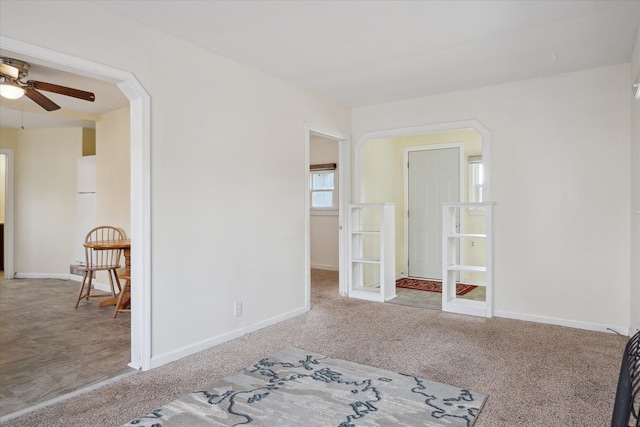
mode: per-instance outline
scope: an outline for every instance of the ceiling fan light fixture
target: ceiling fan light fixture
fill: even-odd
[[[21,79],[27,76],[30,68],[30,65],[26,62],[11,58],[4,57],[0,57],[0,74],[7,76],[15,80]]]
[[[0,96],[4,97],[8,99],[18,99],[22,97],[25,93],[25,89],[19,85],[13,80],[6,78],[0,78]]]
[[[10,99],[17,99],[26,96],[47,111],[53,111],[62,108],[39,91],[46,91],[75,98],[92,102],[96,100],[94,93],[50,83],[33,80],[22,81],[28,74],[31,66],[27,63],[19,60],[0,56],[0,96]]]

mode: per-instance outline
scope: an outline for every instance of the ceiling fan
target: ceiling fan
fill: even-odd
[[[60,109],[60,106],[38,91],[45,91],[64,95],[92,102],[96,100],[94,93],[49,83],[32,80],[22,81],[28,74],[30,67],[29,63],[15,59],[4,57],[0,57],[0,95],[9,99],[17,99],[25,95],[46,110],[49,111]]]

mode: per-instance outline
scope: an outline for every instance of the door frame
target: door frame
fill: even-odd
[[[465,154],[463,142],[452,142],[450,143],[444,143],[404,147],[403,152],[403,193],[404,209],[403,216],[405,220],[403,223],[403,250],[402,265],[403,271],[406,271],[406,276],[410,278],[409,271],[409,222],[408,218],[409,206],[409,171],[408,164],[410,152],[426,151],[442,149],[458,149],[458,174],[459,183],[458,187],[459,201],[462,201],[464,197],[464,172],[463,167]],[[461,217],[460,221],[464,220]]]
[[[339,233],[338,242],[339,294],[347,297],[348,287],[346,274],[347,258],[347,235],[346,231],[348,214],[347,206],[351,196],[351,144],[349,135],[321,126],[305,122],[305,148],[304,152],[305,162],[305,222],[305,307],[310,308],[311,281],[310,274],[311,267],[310,242],[310,200],[309,193],[310,171],[310,144],[311,136],[315,135],[334,140],[338,142],[338,163],[340,170],[338,176],[338,223]]]
[[[15,275],[14,254],[14,149],[0,148],[0,154],[5,154],[5,207],[3,252],[4,256],[3,264],[4,266],[4,275],[5,279],[13,279]]]
[[[81,58],[6,37],[0,35],[0,44],[6,50],[47,62],[51,67],[84,76],[116,84],[130,102],[131,204],[130,208],[131,228],[131,240],[135,245],[135,251],[132,251],[132,280],[137,284],[132,289],[131,342],[131,361],[128,365],[134,369],[151,370],[151,298],[150,237],[151,233],[150,194],[150,139],[151,131],[150,108],[150,96],[132,73]]]

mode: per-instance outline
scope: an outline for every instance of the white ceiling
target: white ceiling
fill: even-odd
[[[367,105],[485,86],[579,70],[629,62],[640,22],[640,1],[559,1],[251,1],[171,1],[131,0],[124,2],[105,0],[89,0],[94,4],[124,17],[172,35],[220,55],[255,68],[351,107]],[[43,74],[39,80],[62,84],[57,76]],[[84,89],[75,82],[69,86]],[[86,105],[73,106],[83,111]]]
[[[361,106],[484,86],[584,69],[629,62],[640,19],[640,1],[476,1],[169,1],[138,0],[123,2],[95,0],[94,4],[136,21],[335,100],[348,106]]]

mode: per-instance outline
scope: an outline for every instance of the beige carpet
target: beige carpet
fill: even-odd
[[[610,424],[618,372],[626,338],[617,335],[497,318],[489,319],[449,314],[434,310],[346,299],[338,296],[336,272],[313,271],[312,308],[309,313],[226,343],[154,370],[126,378],[116,383],[7,422],[5,426],[120,426],[183,395],[202,388],[212,381],[238,371],[259,359],[289,347],[297,347],[329,356],[397,372],[403,372],[434,381],[479,391],[489,396],[474,427],[525,426],[602,426]]]

